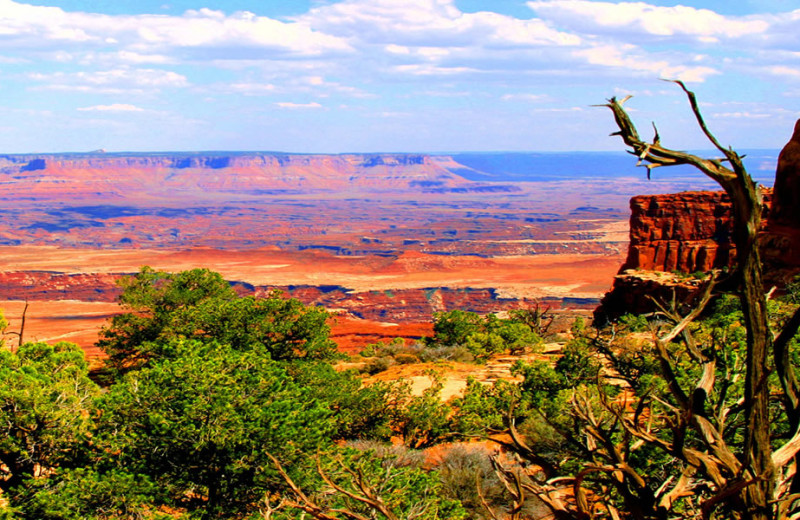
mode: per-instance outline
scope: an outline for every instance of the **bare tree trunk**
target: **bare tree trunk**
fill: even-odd
[[[657,132],[651,144],[641,139],[622,105],[626,100],[611,99],[607,105],[613,112],[619,129],[617,133],[641,160],[647,162],[648,174],[653,167],[683,164],[692,165],[720,184],[732,200],[734,224],[734,238],[737,249],[738,273],[741,286],[740,295],[747,332],[745,407],[746,424],[744,445],[740,455],[743,466],[748,475],[742,476],[748,484],[742,489],[740,497],[745,506],[744,517],[756,520],[765,520],[772,517],[770,504],[775,490],[775,468],[770,441],[770,419],[768,411],[768,355],[772,346],[772,337],[767,320],[766,298],[762,280],[762,267],[756,241],[761,224],[762,200],[757,188],[744,167],[740,156],[731,149],[722,147],[706,126],[693,93],[688,90],[682,82],[676,82],[686,93],[699,126],[706,136],[723,155],[725,159],[703,159],[697,156],[663,147]],[[723,166],[723,162],[730,163],[730,168]]]
[[[748,177],[738,177],[731,190],[725,188],[733,202],[735,239],[737,248],[738,270],[741,276],[741,300],[747,332],[747,345],[745,395],[746,428],[743,455],[746,459],[742,461],[751,472],[755,482],[745,489],[747,495],[748,515],[755,519],[772,517],[769,503],[775,490],[775,476],[770,439],[770,419],[768,410],[769,390],[767,383],[768,369],[767,360],[773,342],[767,319],[766,299],[762,279],[762,266],[756,240],[761,221],[761,198],[752,180]]]

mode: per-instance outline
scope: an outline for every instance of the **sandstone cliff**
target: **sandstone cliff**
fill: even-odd
[[[627,259],[619,273],[632,269],[687,273],[704,272],[717,268],[734,266],[736,252],[732,237],[731,204],[724,192],[714,192],[689,192],[661,195],[638,196],[631,198],[630,241]],[[764,189],[765,218],[771,202],[771,190]]]
[[[667,301],[675,300],[691,306],[699,283],[691,274],[734,267],[736,259],[736,250],[732,235],[731,203],[724,191],[712,192],[689,192],[661,195],[638,196],[631,198],[630,240],[627,258],[614,281],[612,289],[603,299],[595,315],[599,319],[613,319],[624,313],[646,313],[655,310],[653,299]],[[773,190],[762,189],[764,209],[760,239],[762,257],[772,260],[772,268],[767,271],[765,278],[766,282],[781,283],[792,271],[786,261],[786,245],[781,249],[776,245],[788,243],[786,237],[777,238],[769,219]],[[798,236],[797,229],[789,235]]]

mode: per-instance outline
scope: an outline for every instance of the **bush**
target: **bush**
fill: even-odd
[[[285,298],[277,290],[265,298],[239,297],[219,274],[205,269],[195,269],[172,274],[143,267],[137,275],[121,280],[123,291],[119,302],[130,311],[117,315],[102,330],[97,344],[109,357],[107,363],[114,370],[124,372],[146,366],[156,359],[171,357],[174,353],[165,348],[174,339],[182,338],[221,342],[241,351],[255,349],[267,352],[273,360],[282,361],[297,359],[333,359],[336,355],[336,346],[329,338],[328,314],[323,308],[306,306],[296,299]]]
[[[395,355],[394,359],[397,364],[411,364],[419,362],[420,360],[418,357],[412,354],[407,354],[403,353]]]
[[[434,335],[426,339],[425,343],[429,347],[452,347],[459,346],[464,347],[478,360],[484,361],[494,354],[508,351],[515,352],[521,352],[529,348],[537,348],[541,346],[542,341],[538,334],[526,323],[517,319],[502,319],[493,314],[482,317],[474,313],[456,310],[448,312],[434,314]]]

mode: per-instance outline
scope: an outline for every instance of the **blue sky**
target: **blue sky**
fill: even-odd
[[[780,148],[787,140],[800,113],[800,3],[795,0],[686,1],[680,4],[664,0],[637,2],[576,0],[109,0],[0,0],[0,153],[80,151],[263,150],[318,153],[373,152],[620,150],[620,141],[607,135],[614,129],[610,111],[593,106],[612,96],[634,95],[627,105],[644,134],[655,120],[664,143],[680,148],[708,148],[695,128],[681,91],[661,78],[682,79],[697,93],[708,122],[722,142],[738,148]]]

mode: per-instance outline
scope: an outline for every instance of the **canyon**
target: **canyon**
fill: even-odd
[[[555,167],[548,156],[546,171],[522,155],[508,159],[517,169],[491,166],[505,157],[408,154],[299,155],[270,153],[190,153],[114,154],[100,152],[88,154],[0,155],[0,297],[13,331],[19,329],[24,300],[28,302],[27,339],[71,339],[90,351],[101,324],[118,309],[116,280],[146,265],[170,271],[202,266],[218,271],[243,291],[259,294],[276,288],[309,304],[324,306],[334,314],[333,336],[344,350],[394,336],[417,338],[429,333],[432,313],[458,308],[487,314],[539,303],[568,312],[594,309],[626,257],[691,258],[702,264],[709,253],[646,252],[644,242],[628,251],[628,200],[637,193],[669,193],[698,183],[696,179],[675,176],[648,183],[640,172],[577,177]]]

